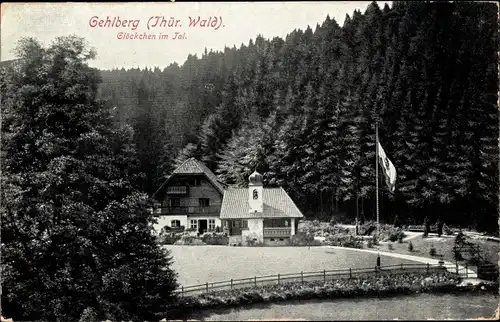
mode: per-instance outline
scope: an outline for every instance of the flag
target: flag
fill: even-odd
[[[385,179],[385,181],[390,191],[390,192],[394,192],[395,188],[396,176],[397,175],[396,170],[393,164],[389,159],[386,154],[384,150],[379,142],[377,142],[378,146],[378,153],[379,161],[383,171]]]

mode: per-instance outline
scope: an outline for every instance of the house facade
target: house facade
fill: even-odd
[[[181,229],[182,228],[195,230],[200,233],[211,231],[215,231],[217,227],[221,228],[220,212],[225,188],[223,184],[218,181],[214,173],[201,162],[193,158],[187,160],[171,174],[154,194],[152,198],[156,201],[153,209],[153,213],[157,218],[156,231],[160,232],[163,227],[167,226],[173,228]]]
[[[220,215],[223,228],[229,235],[229,245],[236,245],[262,244],[276,246],[290,244],[291,239],[296,233],[299,220],[304,216],[283,188],[263,188],[263,176],[255,171],[249,178],[248,188],[230,188],[225,190]]]

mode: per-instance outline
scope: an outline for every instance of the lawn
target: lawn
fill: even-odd
[[[452,249],[454,244],[455,236],[443,236],[439,237],[435,234],[429,234],[428,238],[423,238],[421,235],[404,242],[405,243],[392,243],[393,250],[388,249],[388,243],[384,243],[380,246],[380,250],[388,252],[412,255],[426,257],[431,257],[429,253],[432,246],[436,249],[437,256],[442,255],[442,257],[445,261],[454,262]],[[497,263],[498,259],[499,243],[483,240],[476,240],[468,238],[467,240],[472,242],[480,246],[486,259],[493,263]],[[409,252],[408,247],[409,241],[411,241],[413,246],[413,252]]]
[[[248,277],[312,271],[317,271],[348,268],[362,268],[375,267],[377,254],[359,252],[347,249],[332,249],[325,247],[242,247],[218,246],[181,246],[169,245],[164,247],[170,250],[174,261],[173,268],[178,274],[178,282],[183,285],[190,285]],[[411,261],[382,256],[381,261],[382,266],[404,263],[416,263]]]

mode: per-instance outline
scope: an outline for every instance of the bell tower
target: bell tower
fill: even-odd
[[[250,207],[249,212],[254,213],[263,213],[263,176],[256,171],[254,171],[249,177],[248,191],[249,193],[249,199],[248,199]]]

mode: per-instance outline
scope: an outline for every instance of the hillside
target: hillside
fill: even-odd
[[[244,185],[247,175],[256,168],[265,175],[265,184],[283,186],[307,215],[317,217],[342,212],[354,217],[357,199],[365,217],[374,218],[375,156],[375,122],[379,124],[379,140],[398,171],[396,193],[390,194],[382,183],[381,219],[391,222],[396,213],[401,220],[421,223],[426,215],[435,221],[439,216],[447,223],[470,224],[482,229],[497,230],[498,180],[498,124],[497,6],[486,3],[429,3],[395,1],[392,8],[371,4],[364,13],[357,11],[346,18],[342,25],[328,17],[313,29],[291,31],[285,38],[264,39],[261,35],[239,47],[226,48],[223,52],[206,51],[201,58],[191,55],[182,66],[173,64],[165,68],[102,71],[100,97],[116,108],[116,119],[121,125],[130,124],[134,129],[134,138],[146,179],[143,187],[150,194],[177,162],[192,156],[200,158],[226,182]]]

